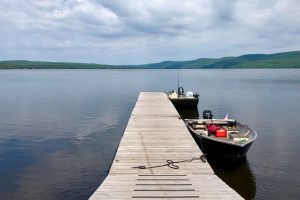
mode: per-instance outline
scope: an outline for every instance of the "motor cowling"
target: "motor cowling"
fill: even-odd
[[[211,110],[204,110],[203,113],[202,117],[204,118],[202,119],[212,119],[213,116]]]
[[[183,87],[179,87],[178,90],[178,94],[179,96],[183,96],[184,95],[184,91]]]

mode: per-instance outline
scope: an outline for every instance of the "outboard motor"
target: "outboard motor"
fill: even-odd
[[[212,119],[213,116],[211,110],[204,110],[203,113],[203,117],[202,115],[203,119]]]
[[[178,94],[179,96],[183,96],[184,95],[184,91],[183,87],[179,87],[178,90]]]

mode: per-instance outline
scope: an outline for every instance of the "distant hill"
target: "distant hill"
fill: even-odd
[[[15,60],[13,61],[0,61],[0,69],[103,69],[114,68],[114,66],[105,65],[99,64],[77,63],[63,62],[49,62],[33,61],[19,60]]]
[[[300,68],[300,51],[294,51],[292,52],[288,52],[272,54],[251,54],[234,57],[212,58],[200,58],[195,60],[187,61],[166,61],[157,63],[137,65],[108,65],[100,64],[80,63],[58,62],[24,61],[26,60],[6,61],[0,61],[0,69],[221,69],[244,68]]]
[[[252,54],[244,55],[237,57],[225,57],[217,59],[205,58],[200,58],[195,60],[187,61],[180,61],[176,62],[174,61],[167,61],[159,63],[143,65],[138,65],[139,67],[146,68],[152,68],[175,69],[218,69],[241,68],[300,68],[300,51],[293,51],[295,52],[290,52],[271,54]],[[134,66],[137,67],[137,65]]]

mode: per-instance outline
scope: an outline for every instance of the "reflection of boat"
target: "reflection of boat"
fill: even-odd
[[[245,156],[243,159],[240,159],[236,162],[229,162],[212,158],[212,160],[208,156],[207,159],[215,174],[219,177],[228,185],[241,195],[244,199],[253,199],[255,198],[256,190],[256,184],[255,177]]]
[[[173,90],[168,93],[167,92],[168,97],[175,107],[197,107],[199,100],[199,96],[197,93],[193,94],[193,92],[187,92],[185,95],[184,90],[182,87],[179,87],[177,92]]]
[[[184,107],[180,107],[182,108],[177,108],[177,110],[179,114],[182,119],[197,119],[199,118],[199,114],[198,109],[197,107],[190,107],[186,108]]]
[[[234,159],[245,157],[250,147],[257,136],[256,132],[245,124],[240,123],[232,119],[212,119],[211,111],[207,110],[203,112],[203,119],[196,119],[184,120],[188,128],[200,141],[200,147],[203,152],[208,156],[225,158]]]

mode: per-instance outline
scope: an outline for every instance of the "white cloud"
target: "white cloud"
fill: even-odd
[[[116,1],[106,0],[32,0],[28,1],[18,0],[1,0],[0,5],[0,30],[1,34],[0,41],[1,54],[0,59],[18,59],[91,62],[114,64],[141,63],[154,62],[165,60],[183,60],[201,57],[214,57],[245,54],[246,53],[268,53],[300,49],[300,24],[299,20],[300,2],[293,0],[270,0],[266,1],[252,0],[191,0],[187,1],[177,0],[170,1],[164,0],[120,0]]]

